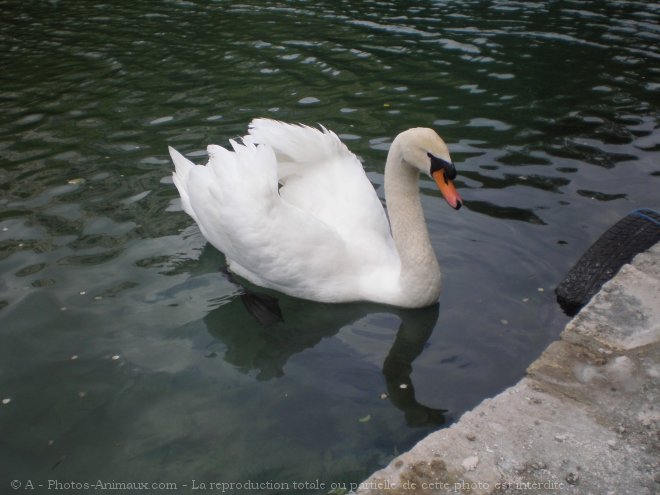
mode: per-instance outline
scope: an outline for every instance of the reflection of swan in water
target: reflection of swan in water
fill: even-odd
[[[247,314],[237,297],[210,312],[204,320],[209,332],[223,342],[226,347],[224,359],[245,373],[256,371],[256,377],[260,380],[269,380],[283,375],[285,366],[290,357],[316,345],[325,337],[333,336],[342,328],[375,314],[392,313],[399,317],[400,324],[396,338],[383,366],[389,398],[394,405],[405,413],[406,421],[412,426],[439,425],[444,423],[446,410],[429,408],[417,402],[410,378],[413,360],[420,355],[434,328],[438,314],[438,305],[416,310],[406,310],[364,303],[329,305],[284,296],[278,301],[284,315],[284,320],[265,327]]]
[[[438,317],[439,304],[419,310],[400,310],[395,311],[401,322],[395,341],[383,364],[383,373],[386,380],[388,393],[391,401],[394,405],[405,413],[406,422],[411,426],[440,425],[446,422],[445,414],[448,410],[442,409],[435,409],[422,405],[416,400],[414,388],[410,376],[412,369],[412,363],[422,352],[427,341],[432,333]]]

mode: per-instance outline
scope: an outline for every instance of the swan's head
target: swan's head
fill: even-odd
[[[427,128],[412,128],[400,134],[402,157],[407,164],[432,177],[436,183],[445,199],[452,208],[459,209],[462,205],[463,201],[457,191],[453,181],[456,176],[456,170],[449,154],[448,147],[442,139],[434,130]]]

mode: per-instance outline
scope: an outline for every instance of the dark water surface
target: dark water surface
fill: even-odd
[[[514,383],[567,322],[551,292],[577,258],[609,225],[640,206],[660,209],[660,7],[652,2],[613,1],[571,2],[426,1],[207,2],[199,1],[138,2],[0,1],[0,492],[11,482],[174,482],[182,494],[198,482],[324,482],[326,489],[279,490],[283,493],[327,493],[333,483],[354,483],[485,398]],[[257,116],[323,125],[337,132],[360,158],[381,195],[385,155],[393,135],[410,126],[432,126],[446,139],[459,170],[458,185],[466,204],[458,213],[447,207],[429,180],[420,184],[432,239],[444,274],[444,292],[438,307],[408,312],[370,304],[326,305],[281,297],[286,322],[264,329],[246,313],[237,287],[217,272],[224,259],[201,236],[190,218],[181,211],[165,149],[170,144],[202,163],[207,143],[226,144],[228,139],[243,134],[250,119]],[[269,489],[239,492],[274,493]]]

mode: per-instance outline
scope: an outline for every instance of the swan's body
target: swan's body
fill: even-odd
[[[390,224],[376,193],[366,176],[359,161],[332,132],[263,119],[253,121],[242,144],[232,141],[233,152],[214,145],[207,147],[210,158],[206,166],[196,166],[170,147],[170,153],[176,169],[173,178],[181,196],[183,209],[196,221],[204,237],[214,246],[225,254],[231,270],[255,284],[298,297],[325,302],[343,302],[365,300],[405,307],[422,307],[438,301],[441,285],[440,271],[428,234],[420,202],[418,181],[420,170],[433,175],[448,201],[455,209],[461,206],[461,200],[450,181],[455,174],[445,143],[430,129],[411,129],[397,136],[389,151],[385,172],[385,192],[390,219]]]

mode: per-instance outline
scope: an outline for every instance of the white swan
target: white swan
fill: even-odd
[[[170,154],[175,166],[173,180],[180,194],[183,208],[197,223],[204,237],[226,256],[230,270],[257,285],[302,298],[324,302],[343,302],[364,300],[404,307],[422,307],[435,303],[440,295],[441,274],[429,237],[420,201],[418,180],[420,172],[432,175],[448,203],[457,210],[463,203],[452,182],[456,173],[444,141],[431,129],[416,128],[400,133],[390,146],[385,169],[385,192],[390,222],[359,161],[333,132],[257,118],[250,124],[249,133],[240,143],[230,140],[233,152],[216,145],[208,146],[209,161],[206,166],[195,165],[171,147]]]

